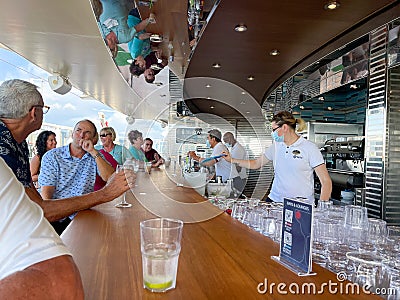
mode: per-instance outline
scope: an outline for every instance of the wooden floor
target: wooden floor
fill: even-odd
[[[252,230],[224,213],[218,215],[215,207],[205,201],[202,206],[197,207],[193,204],[205,200],[192,189],[176,186],[164,170],[156,170],[150,174],[139,173],[138,186],[133,189],[136,198],[130,191],[126,199],[134,205],[130,208],[120,209],[113,206],[119,199],[90,210],[80,212],[61,237],[71,251],[80,270],[87,299],[99,300],[104,299],[114,300],[137,299],[287,299],[298,297],[325,299],[381,299],[373,295],[330,294],[327,286],[322,294],[312,293],[301,294],[302,284],[314,285],[318,291],[323,284],[340,283],[335,274],[314,264],[314,270],[318,275],[307,277],[298,277],[274,261],[269,257],[279,254],[278,245],[268,238]],[[157,214],[165,210],[165,216],[174,217],[173,213],[175,209],[176,217],[188,220],[183,229],[182,246],[179,262],[176,289],[163,293],[151,293],[142,287],[142,272],[140,248],[139,221],[156,217],[141,205],[141,201]],[[273,290],[268,289],[265,294],[259,294],[257,287],[265,290],[264,282],[275,285]],[[195,222],[196,217],[202,218],[208,214],[217,216],[201,222]],[[300,293],[294,295],[288,290],[291,283],[293,288],[299,285]],[[285,283],[284,294],[277,291],[278,283]],[[344,289],[347,282],[342,282]]]

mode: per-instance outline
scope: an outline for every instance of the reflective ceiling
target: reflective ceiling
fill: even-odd
[[[339,9],[332,11],[324,10],[324,1],[306,0],[300,2],[291,0],[271,1],[251,0],[247,1],[221,0],[200,39],[189,62],[188,58],[190,50],[187,45],[187,0],[159,0],[154,4],[157,11],[157,27],[153,28],[180,47],[181,59],[171,64],[171,68],[181,78],[190,79],[185,86],[185,96],[194,112],[207,112],[222,116],[239,116],[245,114],[259,114],[259,107],[266,95],[287,78],[338,48],[388,21],[400,16],[400,1],[386,0],[362,0],[342,1]],[[130,87],[122,75],[118,72],[100,35],[89,0],[52,1],[48,0],[15,0],[2,2],[0,13],[0,42],[50,73],[58,72],[68,76],[75,87],[119,111],[140,118],[154,118],[169,105],[164,96],[169,92],[167,86],[155,87],[145,94]],[[233,30],[240,23],[247,25],[248,31],[239,33]],[[278,48],[280,55],[271,57],[268,52]],[[222,65],[220,69],[211,68],[216,61]],[[220,105],[212,105],[213,100],[224,100]],[[246,80],[250,75],[255,77],[253,81]],[[213,7],[206,0],[207,7]]]

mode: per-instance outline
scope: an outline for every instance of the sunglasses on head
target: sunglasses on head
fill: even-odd
[[[100,138],[101,137],[111,136],[113,134],[109,133],[105,133],[107,134],[100,134]]]

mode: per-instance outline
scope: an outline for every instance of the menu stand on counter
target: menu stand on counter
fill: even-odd
[[[284,198],[284,202],[281,234],[280,251],[279,256],[271,256],[271,258],[299,276],[309,276],[316,275],[316,273],[312,271],[312,237],[313,215],[313,206],[304,201],[304,198]]]

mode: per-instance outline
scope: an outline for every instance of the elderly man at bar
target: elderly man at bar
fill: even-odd
[[[87,209],[96,205],[110,201],[124,193],[135,180],[135,174],[129,171],[111,176],[106,186],[100,191],[94,192],[81,196],[77,196],[56,201],[44,201],[32,184],[29,166],[29,153],[28,146],[25,140],[29,134],[37,130],[41,127],[43,119],[43,115],[50,108],[44,105],[43,99],[36,86],[28,82],[17,79],[4,81],[0,86],[0,155],[13,171],[17,178],[23,185],[30,199],[40,205],[44,212],[45,217],[50,221],[58,220],[68,216],[77,211]]]
[[[1,221],[0,226],[0,299],[84,299],[84,294],[79,271],[72,258],[70,253],[44,217],[42,209],[28,198],[21,183],[16,178],[12,171],[0,157],[0,201],[2,208],[0,212]]]
[[[113,174],[115,170],[106,160],[102,154],[94,148],[94,141],[97,140],[97,130],[95,125],[89,120],[82,120],[76,124],[72,133],[72,142],[68,145],[50,150],[42,157],[41,171],[39,175],[39,185],[41,188],[41,194],[44,199],[61,199],[86,194],[93,191],[97,173],[105,182]],[[74,214],[67,218],[52,223],[57,232],[61,234],[73,218]]]

